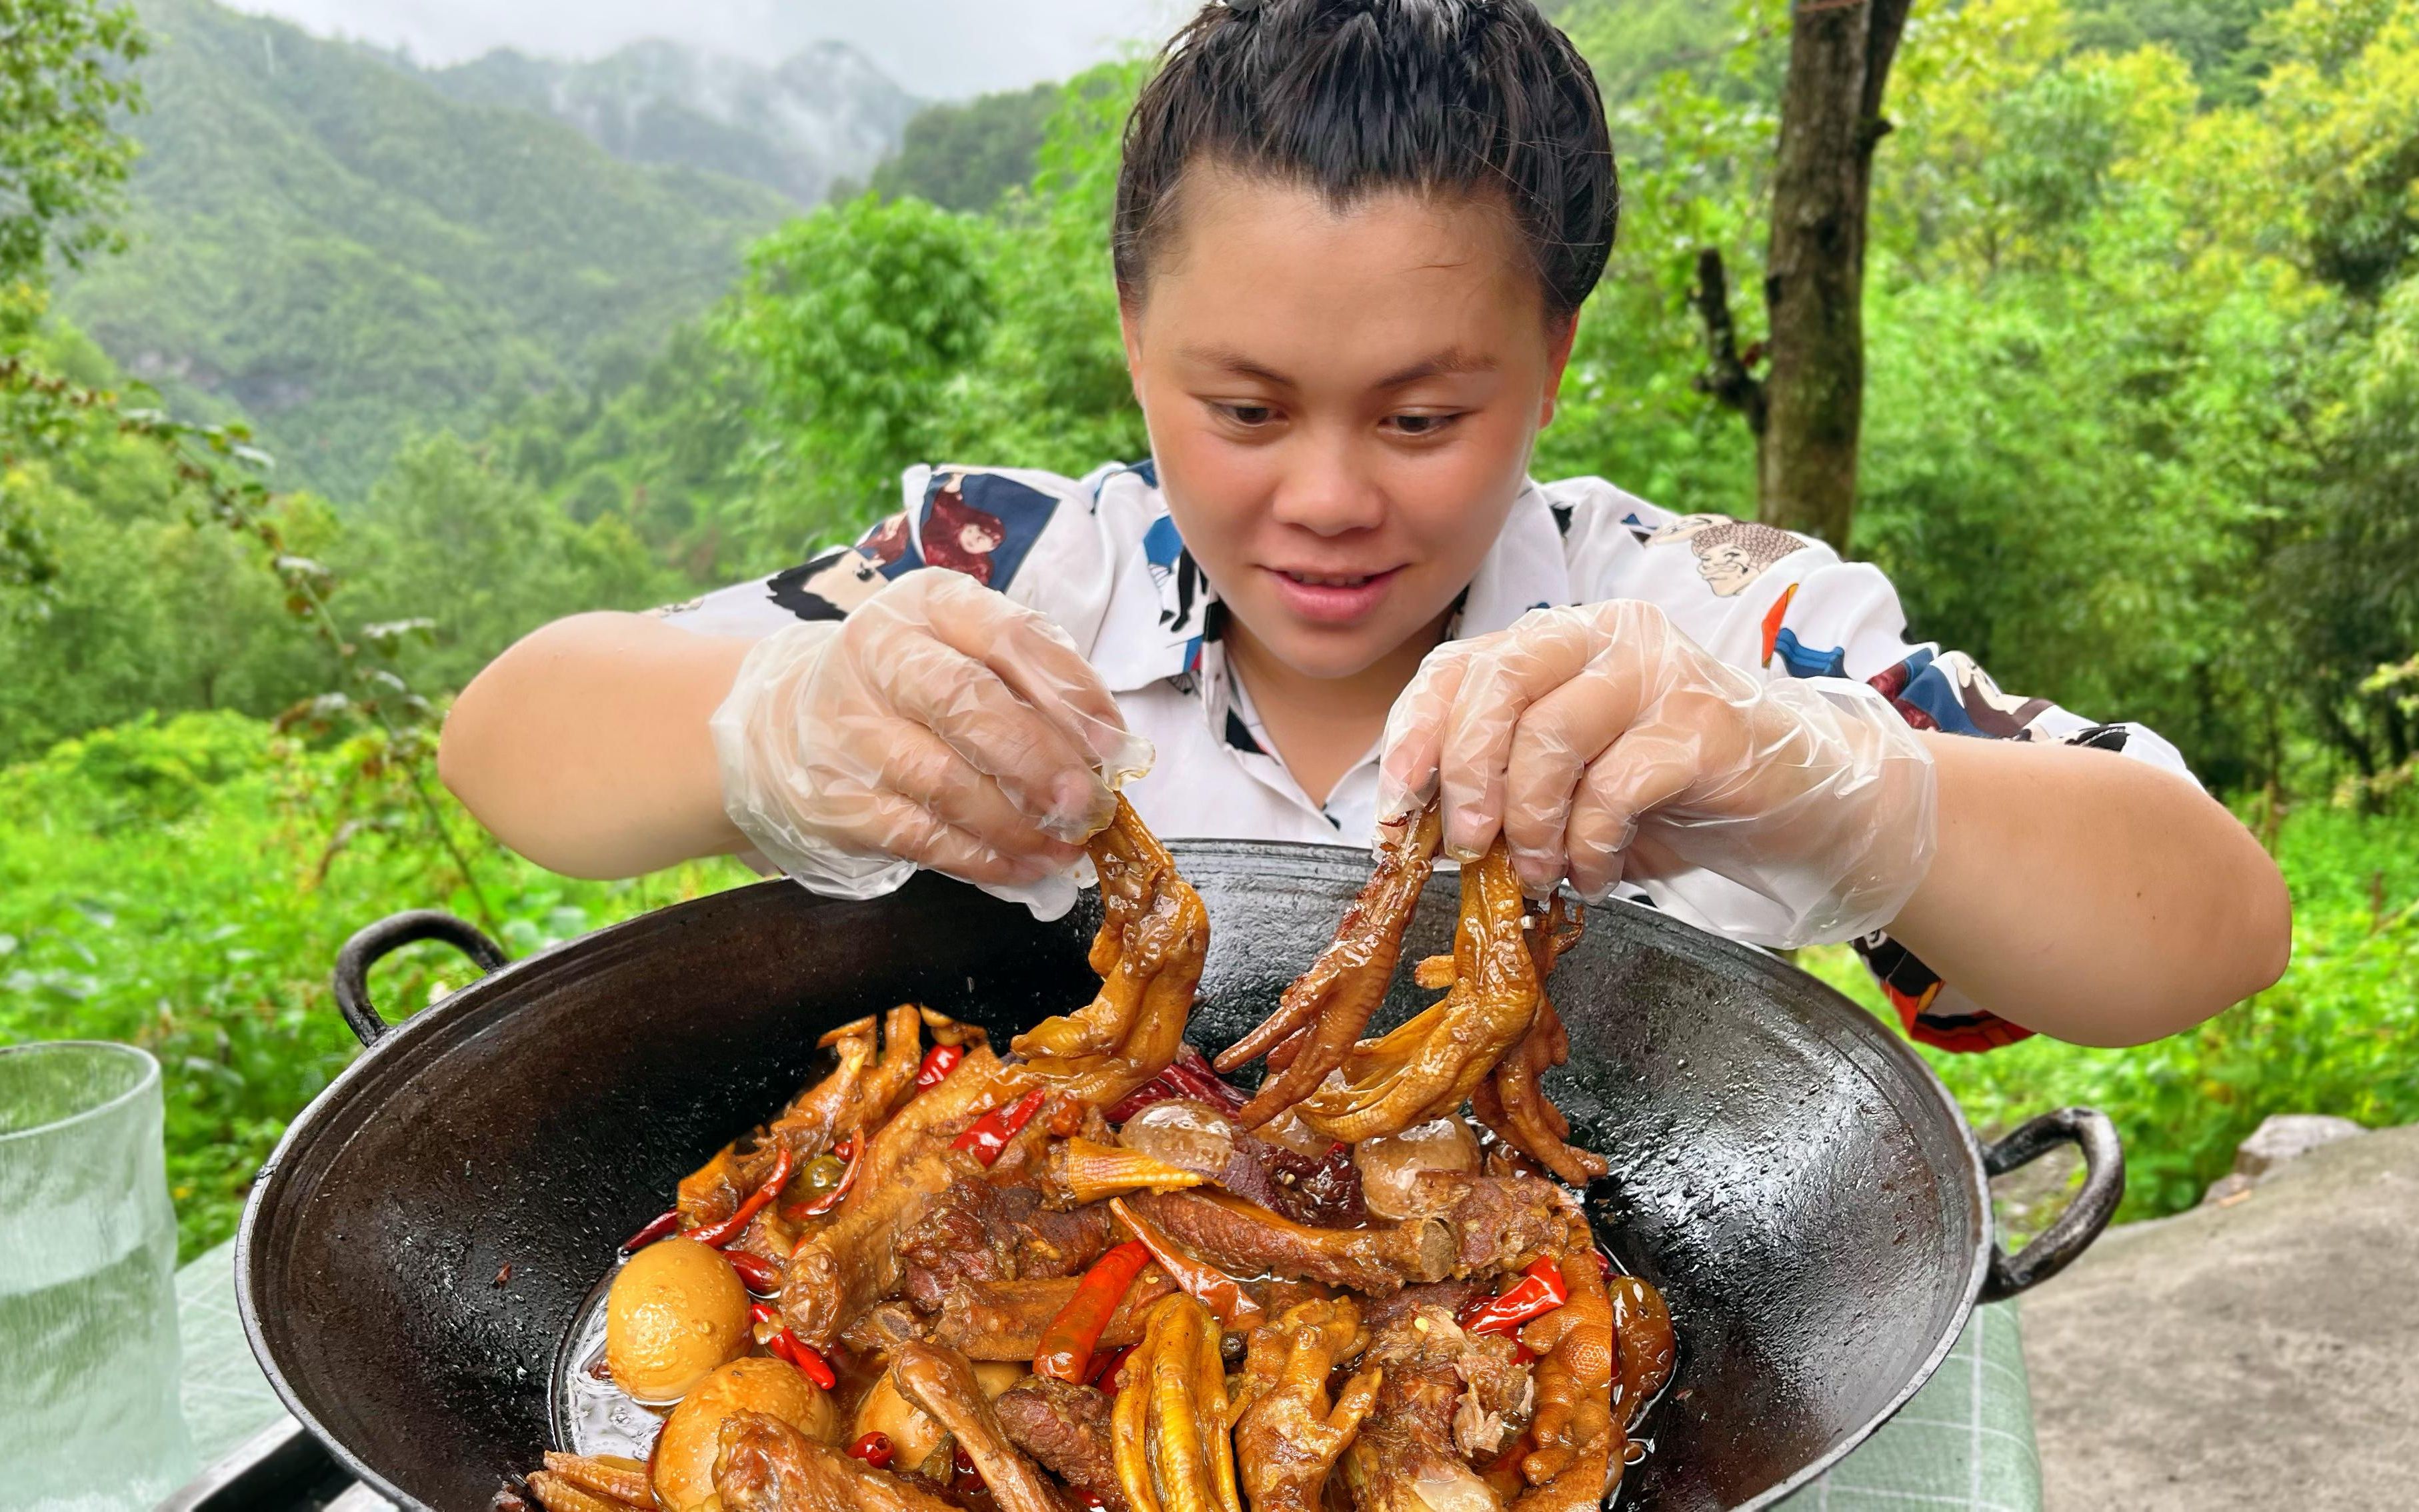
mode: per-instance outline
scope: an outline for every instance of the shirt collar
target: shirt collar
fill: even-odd
[[[1128,693],[1169,678],[1200,677],[1205,673],[1205,649],[1224,613],[1208,580],[1184,548],[1158,488],[1136,470],[1113,480],[1137,491],[1148,523],[1114,567],[1117,579],[1092,659],[1112,692]],[[1460,639],[1505,629],[1531,609],[1572,603],[1573,592],[1560,531],[1536,483],[1529,481],[1516,499],[1501,532],[1473,575],[1448,637]],[[1208,658],[1210,674],[1221,670],[1216,658]]]

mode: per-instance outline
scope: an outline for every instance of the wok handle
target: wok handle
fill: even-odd
[[[364,1046],[372,1045],[392,1028],[370,999],[367,980],[370,971],[382,958],[409,944],[435,939],[452,945],[472,960],[484,973],[502,968],[508,960],[501,947],[474,926],[452,915],[432,909],[397,913],[359,930],[339,950],[332,975],[332,990],[345,1020]]]
[[[2081,1189],[2048,1228],[2011,1257],[1994,1240],[1992,1259],[1980,1300],[1992,1303],[2012,1297],[2053,1276],[2081,1255],[2107,1226],[2122,1199],[2125,1187],[2124,1153],[2116,1126],[2104,1114],[2088,1107],[2066,1107],[2035,1118],[1983,1151],[1986,1173],[1995,1178],[2028,1164],[2060,1144],[2074,1144],[2082,1151],[2086,1172]]]

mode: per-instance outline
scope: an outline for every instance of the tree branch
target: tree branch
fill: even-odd
[[[1743,358],[1737,347],[1725,268],[1719,250],[1703,247],[1697,255],[1697,280],[1689,298],[1704,325],[1708,368],[1691,380],[1694,388],[1741,413],[1752,432],[1761,437],[1765,427],[1766,397],[1764,385],[1748,371],[1752,355]]]

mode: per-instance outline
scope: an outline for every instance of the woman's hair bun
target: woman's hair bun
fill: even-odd
[[[1129,298],[1141,295],[1150,256],[1176,223],[1185,173],[1202,162],[1314,187],[1340,205],[1390,190],[1454,190],[1505,197],[1553,316],[1572,316],[1599,281],[1618,225],[1618,181],[1601,100],[1588,64],[1531,0],[1212,0],[1170,41],[1128,121],[1116,208],[1114,244],[1118,283]]]

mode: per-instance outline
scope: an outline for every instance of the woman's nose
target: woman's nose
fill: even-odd
[[[1325,537],[1377,528],[1387,514],[1384,495],[1370,471],[1359,465],[1352,445],[1344,439],[1313,436],[1301,437],[1287,451],[1274,500],[1273,516],[1280,523],[1295,526]]]

